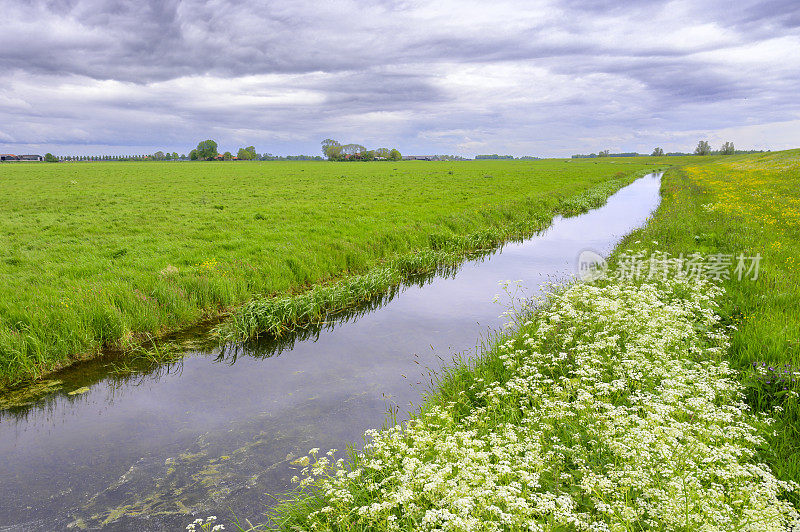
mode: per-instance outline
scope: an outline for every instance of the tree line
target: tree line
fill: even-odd
[[[343,145],[334,139],[326,139],[321,142],[323,155],[329,160],[336,161],[363,161],[384,160],[397,161],[402,159],[401,153],[395,148],[378,148],[374,150],[367,150],[367,148],[359,144],[347,144]]]
[[[324,159],[319,156],[302,155],[290,156],[277,156],[270,153],[259,154],[254,146],[250,146],[239,148],[235,157],[228,150],[220,155],[216,141],[210,139],[199,142],[196,148],[189,153],[189,160],[233,160],[234,158],[238,160],[258,160],[262,161],[285,160],[301,160],[320,161]]]
[[[323,157],[307,155],[287,156],[277,156],[270,153],[259,154],[253,146],[239,148],[235,157],[229,150],[220,155],[217,142],[211,139],[201,141],[188,155],[175,152],[157,151],[153,154],[131,155],[100,155],[58,156],[48,153],[43,157],[46,162],[77,161],[174,161],[247,160],[272,161],[277,160],[298,161],[296,160],[321,161]],[[361,144],[342,144],[333,139],[324,139],[321,144],[324,157],[333,161],[365,161],[382,160],[397,161],[403,159],[398,149],[380,148],[369,150]],[[736,150],[732,141],[727,141],[717,151],[712,151],[708,141],[700,140],[693,154],[702,156],[711,154],[730,155],[741,153],[757,153],[764,150]],[[631,157],[645,155],[634,152],[612,153],[607,149],[596,153],[571,155],[575,158],[620,157]],[[655,147],[650,156],[671,156],[692,155],[691,153],[677,152],[665,153],[661,147]],[[476,160],[516,159],[510,155],[475,155]],[[436,156],[436,160],[463,160],[463,158],[455,156]],[[533,160],[539,157],[525,156],[520,160]]]
[[[700,140],[697,146],[694,151],[694,155],[708,155],[712,153],[712,151],[709,142],[704,140]],[[722,146],[719,150],[713,153],[724,155],[732,155],[736,153],[736,151],[733,142],[727,141]]]
[[[675,152],[671,152],[665,153],[661,147],[655,147],[650,156],[663,156],[708,155],[712,154],[729,155],[748,153],[758,153],[764,150],[736,150],[734,146],[733,142],[728,141],[723,144],[719,150],[713,151],[708,141],[700,140],[693,153]],[[612,153],[607,149],[597,153],[572,155],[572,158],[620,157],[627,157],[644,156],[644,154],[640,154],[636,152],[616,153]]]
[[[637,152],[631,152],[611,153],[610,150],[603,150],[597,153],[585,154],[578,154],[572,155],[573,159],[589,158],[608,157],[631,157],[642,156],[645,154],[640,154]]]
[[[519,157],[516,157],[512,155],[485,154],[479,154],[474,157],[475,160],[539,160],[540,157],[528,155]]]
[[[196,148],[190,151],[189,155],[159,150],[152,154],[122,155],[78,155],[74,156],[68,155],[55,156],[48,152],[44,157],[45,162],[101,161],[186,161],[231,160],[235,159],[242,160],[259,160],[263,161],[284,160],[291,161],[295,160],[322,161],[324,157],[307,155],[285,156],[277,156],[270,153],[258,154],[254,146],[240,147],[235,157],[229,150],[220,154],[217,142],[211,139],[200,141]]]
[[[186,155],[180,155],[176,152],[169,153],[159,151],[152,154],[130,155],[62,155],[56,156],[50,153],[45,154],[44,159],[47,162],[72,161],[131,161],[154,160],[188,160]]]

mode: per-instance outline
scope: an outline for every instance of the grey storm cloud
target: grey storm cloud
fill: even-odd
[[[282,153],[317,152],[320,139],[328,136],[375,146],[399,146],[403,151],[470,154],[483,151],[558,155],[602,149],[646,151],[658,143],[668,149],[690,149],[698,138],[733,140],[740,146],[783,148],[800,145],[800,105],[797,100],[800,65],[800,5],[796,1],[730,2],[647,1],[481,2],[474,1],[316,2],[190,1],[0,0],[4,19],[0,31],[0,150],[45,149],[58,153],[125,153],[160,148],[185,152],[200,139],[213,136],[226,146],[254,144],[261,150]]]

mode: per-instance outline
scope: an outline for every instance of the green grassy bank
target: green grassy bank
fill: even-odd
[[[744,389],[747,404],[756,412],[770,414],[776,421],[760,431],[766,442],[759,447],[761,455],[780,479],[800,481],[800,411],[798,407],[800,360],[800,149],[780,152],[702,160],[667,172],[662,187],[663,203],[653,221],[646,227],[631,234],[622,246],[641,250],[645,256],[654,251],[667,252],[674,257],[697,252],[705,256],[722,255],[732,258],[735,269],[738,256],[760,257],[757,279],[753,280],[755,269],[741,280],[731,271],[730,279],[720,280],[725,292],[719,299],[723,321],[732,326],[727,357]],[[794,493],[791,500],[800,505],[800,494]],[[753,261],[747,260],[748,270]]]
[[[634,158],[607,160],[567,160],[440,163],[412,162],[360,164],[304,163],[116,163],[9,165],[0,167],[0,341],[0,385],[12,385],[98,353],[105,346],[132,348],[147,334],[161,335],[231,311],[250,299],[297,293],[347,276],[364,274],[396,258],[431,250],[449,249],[480,234],[503,238],[538,228],[555,214],[581,208],[581,202],[600,189],[605,195],[633,176],[661,166],[682,162],[675,158]]]

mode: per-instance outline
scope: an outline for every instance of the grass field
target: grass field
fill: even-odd
[[[287,530],[796,530],[799,526],[800,444],[799,409],[800,270],[796,264],[800,243],[800,150],[757,155],[698,158],[667,172],[662,184],[663,201],[651,222],[625,238],[611,259],[611,278],[561,287],[530,310],[518,313],[509,333],[484,346],[480,357],[459,362],[446,372],[417,415],[404,424],[369,432],[364,453],[349,451],[347,458],[314,450],[297,462],[300,490],[270,514],[272,526]],[[689,275],[624,278],[625,256],[680,255],[762,256],[759,275],[706,281]]]
[[[556,213],[577,210],[589,190],[602,190],[604,195],[646,170],[681,162],[675,158],[437,163],[415,162],[356,164],[310,163],[119,163],[0,165],[0,378],[2,385],[14,384],[98,353],[103,346],[133,347],[146,333],[160,335],[228,311],[252,298],[296,292],[349,274],[365,274],[383,261],[485,231],[508,236],[538,227]]]

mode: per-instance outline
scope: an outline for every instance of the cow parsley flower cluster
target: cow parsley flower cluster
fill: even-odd
[[[767,466],[758,462],[754,449],[762,443],[754,427],[766,421],[749,413],[733,371],[723,359],[727,341],[713,303],[720,289],[704,280],[676,279],[642,283],[574,284],[552,295],[550,301],[469,369],[453,370],[427,408],[402,425],[368,433],[370,440],[363,453],[352,453],[350,463],[313,451],[298,480],[304,493],[315,493],[316,506],[299,519],[301,527],[316,530],[572,530],[605,531],[652,529],[675,530],[740,530],[783,531],[798,523],[798,512],[782,497],[798,485],[777,480]]]
[[[212,516],[207,517],[205,521],[201,518],[196,519],[184,528],[190,532],[220,532],[226,530],[223,524],[214,524],[218,517],[212,515]]]

